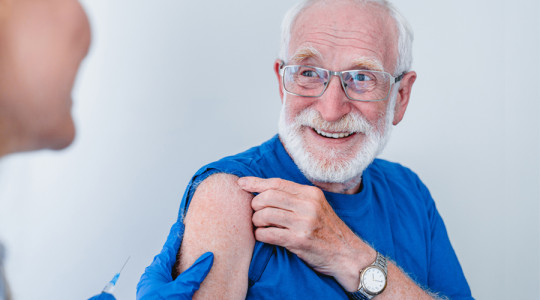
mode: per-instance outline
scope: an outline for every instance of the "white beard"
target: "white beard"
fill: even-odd
[[[341,183],[349,183],[346,185],[355,185],[360,182],[362,173],[372,162],[376,156],[382,152],[389,138],[391,132],[396,97],[395,92],[391,93],[385,117],[380,119],[375,126],[367,121],[364,117],[357,113],[349,113],[337,122],[328,122],[323,119],[318,111],[310,107],[302,111],[289,123],[287,119],[288,111],[285,93],[279,121],[279,136],[289,154],[302,173],[312,182]],[[364,135],[363,141],[359,144],[346,148],[340,147],[324,148],[306,144],[302,132],[307,127],[316,128],[323,131],[344,132],[357,132]]]

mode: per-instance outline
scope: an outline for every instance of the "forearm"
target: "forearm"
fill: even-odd
[[[333,277],[347,292],[354,292],[358,290],[362,270],[374,263],[377,257],[377,252],[354,233],[335,212],[326,199],[323,191],[316,187],[301,185],[285,180],[275,178],[267,179],[252,177],[244,177],[237,182],[243,190],[259,194],[253,198],[251,205],[254,211],[252,220],[255,227],[255,237],[258,241],[283,247],[295,254],[315,271]],[[433,299],[393,264],[390,264],[387,279],[387,289],[377,299]],[[385,275],[381,270],[373,269],[368,281],[381,288]]]
[[[346,234],[349,238],[345,240],[343,251],[343,260],[340,262],[341,266],[336,268],[337,272],[333,275],[346,291],[353,292],[357,290],[360,282],[360,275],[361,271],[373,263],[376,258],[376,252],[373,248],[363,241],[351,231]],[[416,299],[420,300],[425,299],[433,299],[440,300],[445,299],[422,288],[416,283],[402,270],[392,262],[388,260],[387,267],[387,285],[385,290],[374,299]]]
[[[390,299],[419,299],[417,300],[430,299],[441,300],[446,298],[441,298],[434,294],[424,290],[418,285],[405,273],[392,262],[388,262],[388,269],[387,286],[385,290],[379,295],[375,299],[379,300]]]

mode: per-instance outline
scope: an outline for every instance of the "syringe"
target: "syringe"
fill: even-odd
[[[107,293],[112,294],[112,291],[113,293],[117,281],[122,271],[129,260],[130,258],[130,256],[129,256],[118,273],[116,273],[112,279],[113,280],[110,280],[104,288],[102,292],[103,293]]]
[[[107,284],[99,295],[94,296],[88,299],[89,300],[115,300],[115,298],[112,294],[113,291],[120,275],[122,271],[129,260],[130,258],[129,256],[118,273],[114,275],[113,279],[107,283]]]

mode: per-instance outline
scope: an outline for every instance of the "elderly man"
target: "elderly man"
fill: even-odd
[[[402,121],[417,74],[410,70],[412,33],[405,19],[386,0],[307,0],[292,8],[284,19],[281,57],[274,65],[283,104],[279,124],[279,135],[259,146],[203,167],[192,179],[181,205],[181,218],[185,212],[185,231],[176,272],[182,272],[204,251],[213,251],[216,257],[214,267],[194,298],[221,299],[430,299],[435,298],[472,299],[468,285],[448,238],[444,224],[427,189],[413,172],[398,164],[373,158],[384,148],[392,127]]]

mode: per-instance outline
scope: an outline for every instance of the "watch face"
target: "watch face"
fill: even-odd
[[[362,283],[365,290],[371,294],[377,294],[381,292],[385,288],[386,284],[386,277],[383,271],[376,267],[369,267],[364,271],[364,275],[362,277]]]

